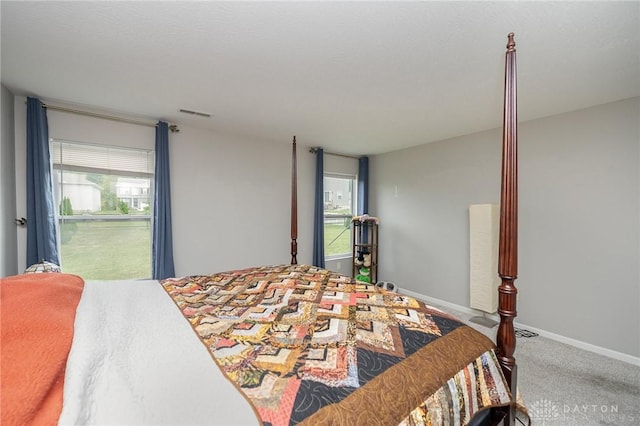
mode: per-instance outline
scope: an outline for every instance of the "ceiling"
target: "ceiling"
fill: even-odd
[[[205,128],[261,140],[289,143],[293,134],[305,145],[345,154],[376,154],[498,127],[501,123],[505,47],[509,31],[517,34],[519,119],[525,121],[640,95],[640,2],[393,2],[151,2],[147,1],[105,2],[18,2],[0,1],[1,27],[1,81],[13,94],[36,96],[45,101],[152,120],[162,119],[179,125]],[[211,113],[211,119],[178,112],[180,108]]]

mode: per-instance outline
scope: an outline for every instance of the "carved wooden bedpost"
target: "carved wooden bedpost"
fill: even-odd
[[[291,265],[297,265],[297,166],[296,143],[296,137],[293,135],[292,154],[292,171],[291,194]]]
[[[517,289],[514,284],[517,277],[518,228],[517,195],[517,119],[516,56],[514,33],[509,33],[508,38],[507,50],[505,60],[505,80],[502,164],[500,218],[499,258],[498,273],[502,281],[499,287],[499,304],[498,311],[501,319],[497,334],[498,359],[511,389],[514,399],[516,396],[517,367],[514,356],[516,341],[515,331],[513,321],[517,314],[516,307]],[[510,422],[514,422],[514,413],[512,409]]]

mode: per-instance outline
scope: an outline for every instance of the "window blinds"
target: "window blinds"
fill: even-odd
[[[119,174],[140,177],[148,177],[154,174],[154,160],[153,151],[133,148],[129,148],[106,145],[99,145],[77,142],[57,140],[52,140],[50,154],[54,168],[60,168],[64,165],[64,169],[69,170],[92,172],[111,173],[115,172]]]

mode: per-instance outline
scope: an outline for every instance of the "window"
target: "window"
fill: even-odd
[[[324,242],[325,258],[330,259],[351,256],[352,252],[351,245],[351,220],[355,213],[355,194],[354,190],[356,181],[356,176],[350,175],[345,175],[329,174],[325,173],[323,181],[324,191]]]
[[[60,259],[63,271],[79,275],[86,279],[122,279],[151,277],[151,215],[153,175],[153,151],[57,140],[51,140],[51,153],[53,168],[52,175],[55,201],[59,207]]]

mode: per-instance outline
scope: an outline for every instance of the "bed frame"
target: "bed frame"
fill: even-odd
[[[514,33],[509,33],[505,57],[505,71],[502,154],[500,220],[498,274],[501,280],[498,290],[499,294],[498,311],[500,318],[496,341],[498,359],[514,399],[517,394],[517,365],[514,357],[516,338],[513,321],[517,314],[516,308],[517,290],[514,283],[517,278],[518,231],[517,180],[517,75]],[[297,171],[296,138],[294,135],[292,146],[291,220],[291,265],[297,264]],[[510,425],[516,424],[515,405],[509,407],[492,410],[490,424],[502,423]]]
[[[516,338],[513,321],[517,314],[516,308],[517,290],[514,283],[517,278],[518,234],[517,139],[517,78],[516,55],[514,33],[509,33],[505,61],[504,113],[503,120],[500,222],[498,273],[501,279],[501,284],[498,289],[499,295],[498,312],[500,316],[500,322],[497,334],[497,353],[499,361],[514,398],[517,394],[517,368],[516,361],[513,355],[515,350]],[[509,424],[514,424],[515,418],[515,410],[513,404],[506,418]]]

